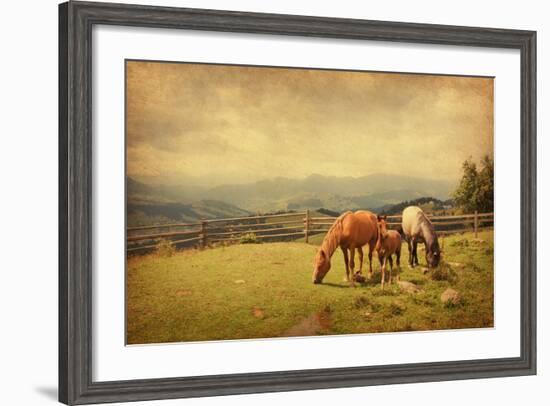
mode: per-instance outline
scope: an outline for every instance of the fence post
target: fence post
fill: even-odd
[[[304,232],[305,236],[305,243],[308,243],[309,241],[309,226],[310,220],[309,209],[306,209],[305,218]]]
[[[477,209],[474,213],[474,237],[477,238],[478,238],[478,213]]]
[[[207,242],[206,222],[207,221],[202,220],[201,221],[201,248],[205,249]]]

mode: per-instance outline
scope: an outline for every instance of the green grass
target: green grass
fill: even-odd
[[[129,258],[127,274],[127,344],[233,339],[320,334],[340,334],[483,327],[493,326],[493,233],[489,232],[480,233],[478,242],[469,234],[446,237],[444,243],[444,262],[436,273],[423,273],[421,268],[409,269],[407,264],[408,250],[403,245],[401,280],[413,282],[423,290],[414,294],[401,292],[395,283],[381,291],[378,261],[374,261],[375,275],[367,284],[353,288],[343,281],[344,271],[343,257],[339,249],[332,258],[332,268],[321,285],[312,285],[313,258],[322,236],[310,240],[310,245],[302,242],[236,245],[209,249],[181,251],[170,257],[151,255]],[[452,306],[442,304],[440,294],[450,286],[462,295],[462,303]],[[421,266],[425,264],[423,251],[419,251]]]

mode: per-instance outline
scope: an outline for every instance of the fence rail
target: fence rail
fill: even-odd
[[[192,223],[181,223],[150,225],[146,226],[127,227],[127,253],[150,251],[155,248],[157,243],[163,239],[171,241],[177,248],[194,247],[205,247],[211,244],[237,242],[247,238],[262,240],[272,240],[289,241],[303,238],[305,242],[309,242],[310,237],[327,232],[337,217],[321,216],[312,217],[309,210],[299,212],[280,214],[205,220]],[[474,213],[474,214],[434,216],[428,215],[438,234],[444,235],[467,232],[474,232],[476,237],[479,230],[492,228],[494,223],[494,213]],[[396,229],[401,225],[401,215],[387,216],[389,228]]]

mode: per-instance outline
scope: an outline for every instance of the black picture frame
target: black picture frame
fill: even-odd
[[[59,4],[59,401],[68,404],[80,404],[208,396],[435,381],[527,375],[536,374],[536,32],[532,31],[451,26],[225,11],[82,2],[71,2]],[[517,253],[521,256],[521,352],[518,358],[509,358],[324,369],[232,374],[226,375],[97,382],[92,380],[92,215],[92,75],[92,28],[95,24],[283,35],[415,43],[519,49],[521,57],[521,246]]]

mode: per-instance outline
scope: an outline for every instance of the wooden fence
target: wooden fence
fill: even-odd
[[[326,233],[336,218],[329,216],[311,216],[310,210],[301,212],[220,219],[203,220],[191,223],[180,223],[133,227],[127,228],[127,253],[142,253],[154,249],[160,240],[168,240],[177,248],[205,247],[216,244],[228,244],[242,242],[247,239],[255,239],[261,241],[288,241],[302,239],[307,243],[312,236]],[[493,227],[493,213],[477,213],[471,214],[447,216],[428,216],[434,225],[438,234],[442,235],[473,231],[476,237],[479,230]],[[387,223],[390,228],[396,229],[401,223],[401,215],[387,216]]]

